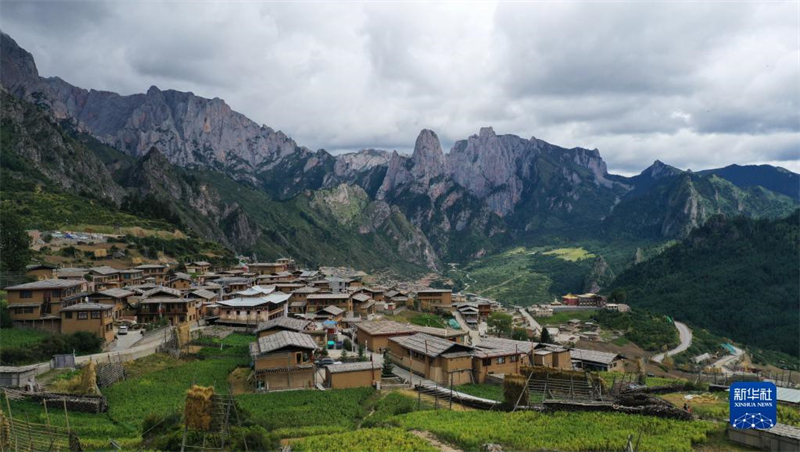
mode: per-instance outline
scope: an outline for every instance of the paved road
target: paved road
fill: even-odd
[[[680,344],[666,353],[668,356],[672,356],[687,350],[691,346],[693,337],[692,332],[684,323],[675,321],[674,324],[678,330],[680,339]],[[664,353],[653,356],[652,360],[656,362],[661,363],[665,357]]]
[[[718,360],[711,365],[714,367],[719,368],[724,375],[730,375],[734,373],[725,366],[735,363],[741,358],[744,353],[742,349],[734,346],[734,355],[728,355]]]
[[[519,311],[521,314],[527,321],[530,326],[538,336],[540,333],[541,335],[542,327],[530,314],[526,309],[520,307]]]

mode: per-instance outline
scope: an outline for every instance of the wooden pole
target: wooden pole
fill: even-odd
[[[62,398],[63,406],[65,414],[66,425],[68,433],[70,432],[70,427],[69,423],[68,412],[66,402],[66,398]]]
[[[18,443],[16,429],[14,425],[12,412],[9,400],[8,393],[4,391],[9,417],[9,421],[14,439],[14,451],[18,450]]]

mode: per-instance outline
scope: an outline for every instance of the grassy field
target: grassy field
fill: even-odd
[[[560,248],[549,251],[542,253],[545,255],[550,255],[555,256],[561,259],[573,262],[585,259],[589,259],[597,256],[582,248]]]
[[[0,330],[0,347],[24,347],[37,344],[50,334],[42,331],[13,328],[4,328]]]
[[[597,310],[577,310],[573,311],[568,311],[554,312],[553,316],[549,317],[535,317],[535,320],[542,325],[551,325],[556,326],[565,323],[573,319],[577,319],[581,321],[590,321]]]
[[[463,385],[455,386],[455,390],[478,397],[499,401],[503,401],[503,388],[501,385],[479,384],[467,384]]]
[[[551,302],[556,296],[560,296],[568,292],[582,292],[587,275],[591,272],[594,254],[590,253],[582,248],[565,248],[553,249],[546,247],[517,247],[501,253],[474,260],[460,269],[450,272],[447,276],[454,279],[465,290],[496,299],[502,303],[525,306],[533,304]]]

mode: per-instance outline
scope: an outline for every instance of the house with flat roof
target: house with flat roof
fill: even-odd
[[[313,293],[306,296],[307,306],[307,312],[311,313],[316,312],[328,306],[336,306],[345,311],[352,311],[352,304],[351,295],[348,293]]]
[[[128,300],[129,298],[134,296],[135,292],[131,290],[119,288],[112,288],[91,293],[87,296],[90,302],[110,305],[113,307],[112,312],[112,317],[116,319],[123,315],[125,315],[129,305]]]
[[[165,265],[157,264],[144,264],[134,267],[134,268],[143,272],[143,278],[145,279],[152,278],[156,284],[163,284],[166,280],[167,268]]]
[[[186,264],[186,272],[194,274],[201,274],[205,273],[209,271],[211,267],[210,263],[206,261],[197,261]]]
[[[411,336],[397,336],[389,339],[389,352],[394,364],[406,369],[425,378],[443,385],[472,383],[472,360],[474,348],[422,333],[417,333]]]
[[[260,337],[254,342],[250,344],[250,353],[254,363],[254,375],[257,390],[269,391],[276,390],[304,388],[313,388],[315,384],[315,368],[313,362],[313,352],[319,348],[310,335],[291,331],[281,331],[272,335]]]
[[[489,375],[520,374],[520,367],[529,365],[528,353],[524,348],[508,345],[491,347],[483,344],[476,346],[472,362],[474,381],[478,383],[484,383]]]

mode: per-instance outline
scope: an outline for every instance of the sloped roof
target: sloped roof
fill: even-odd
[[[257,333],[276,328],[281,328],[299,332],[305,330],[312,322],[308,320],[304,320],[288,317],[279,317],[265,322],[259,323],[258,328],[254,331]]]
[[[85,281],[80,281],[64,279],[48,279],[46,280],[37,281],[6,287],[5,290],[48,289],[65,288],[69,288],[81,285]]]
[[[362,330],[370,335],[390,335],[407,334],[409,335],[415,333],[415,330],[410,327],[410,325],[392,321],[370,321],[357,324],[357,328]]]
[[[430,357],[437,357],[446,353],[453,352],[458,352],[471,353],[473,348],[465,345],[456,343],[448,340],[422,333],[418,333],[411,336],[399,336],[390,338],[389,340],[397,343],[406,348]]]
[[[102,275],[109,275],[116,274],[120,272],[120,270],[109,266],[101,266],[97,267],[93,267],[88,270],[92,272]]]
[[[192,292],[191,293],[191,294],[204,299],[211,299],[217,296],[217,294],[209,290],[205,289],[199,289]]]
[[[212,265],[208,262],[206,261],[197,261],[193,262],[189,265],[202,266],[208,266]]]
[[[506,339],[491,337],[487,337],[480,340],[479,347],[486,349],[503,349],[518,350],[526,353],[529,353],[540,344],[535,342],[511,340],[513,339]]]
[[[336,306],[328,306],[316,312],[322,312],[327,313],[333,315],[339,315],[345,312],[344,310]]]
[[[359,371],[374,370],[381,370],[381,365],[376,362],[368,361],[363,362],[358,362],[335,364],[330,365],[326,367],[327,371],[331,373],[342,373]]]
[[[306,334],[289,331],[282,331],[272,335],[259,338],[254,344],[257,344],[256,348],[251,346],[251,352],[255,351],[257,355],[267,354],[287,347],[294,347],[315,350],[318,348],[312,337]]]
[[[142,264],[144,265],[139,265],[133,268],[140,269],[164,269],[167,267],[166,266],[158,264]]]
[[[336,294],[330,293],[325,294],[311,294],[306,297],[310,300],[319,299],[327,300],[328,299],[349,299],[351,294],[343,293]]]
[[[368,295],[363,293],[358,293],[352,296],[353,300],[355,300],[361,302],[366,302],[370,300],[372,298]]]
[[[570,352],[571,358],[576,360],[592,362],[604,364],[610,364],[617,359],[621,358],[621,355],[614,353],[603,352],[583,349],[571,349]]]
[[[246,296],[253,296],[261,294],[266,295],[273,293],[275,290],[275,286],[263,286],[257,285],[241,291],[236,292],[237,295]]]
[[[278,292],[259,297],[241,298],[242,297],[224,300],[218,302],[220,305],[234,307],[249,307],[258,306],[264,304],[279,304],[285,302],[290,298],[290,294],[286,294]]]
[[[322,289],[315,287],[303,286],[305,287],[302,287],[292,291],[292,293],[307,294],[312,294],[320,291]]]
[[[171,295],[176,297],[180,297],[181,293],[179,290],[163,286],[158,286],[143,293],[142,296],[144,298],[148,298],[153,296],[157,294],[164,294]]]
[[[126,298],[135,294],[135,292],[131,290],[119,288],[113,288],[95,292],[108,297],[117,298]]]

